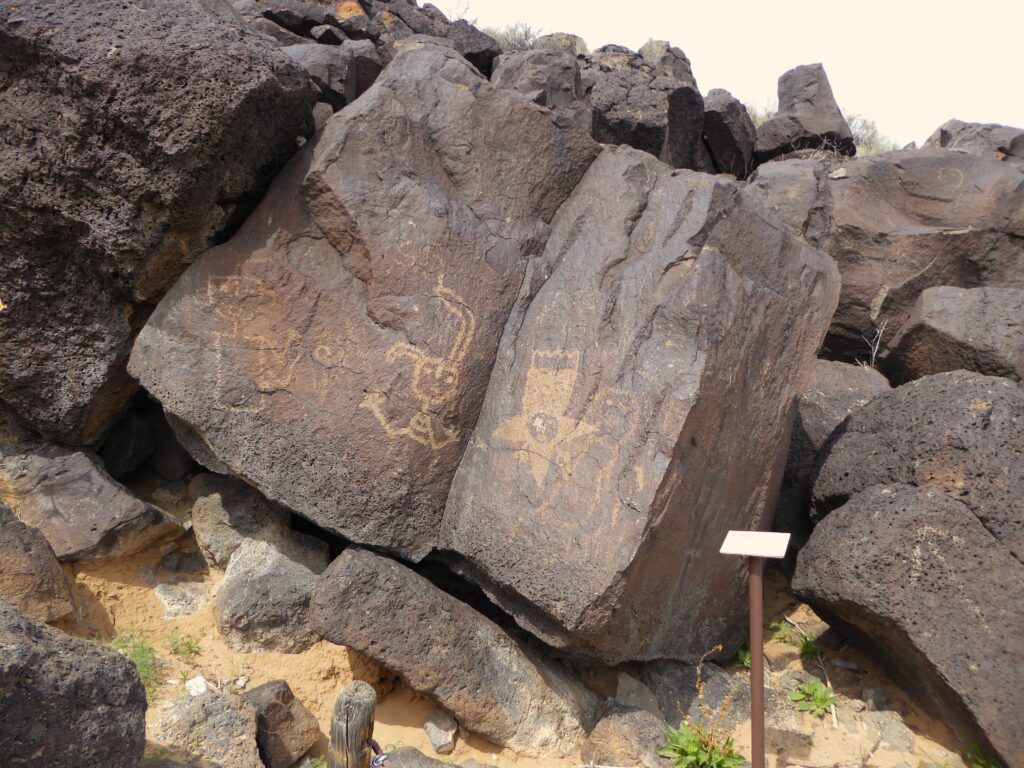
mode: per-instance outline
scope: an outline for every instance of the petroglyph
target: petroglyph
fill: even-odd
[[[450,348],[444,356],[435,355],[407,342],[395,342],[386,353],[386,361],[393,364],[404,359],[412,362],[410,391],[418,409],[405,424],[396,424],[384,409],[391,397],[385,392],[369,392],[359,406],[370,411],[388,435],[406,437],[435,450],[442,448],[456,441],[460,434],[459,430],[444,423],[436,414],[457,398],[461,380],[461,366],[466,357],[476,332],[476,318],[461,296],[444,286],[442,276],[432,295],[455,320],[456,333]]]

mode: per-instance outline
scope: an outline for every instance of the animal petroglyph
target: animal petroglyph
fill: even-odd
[[[444,356],[438,356],[406,342],[396,342],[386,352],[386,361],[393,364],[405,359],[412,362],[410,391],[417,410],[405,424],[395,423],[384,410],[390,397],[385,392],[368,392],[360,406],[371,412],[389,436],[404,437],[436,450],[455,442],[460,434],[458,429],[446,424],[435,414],[457,398],[461,377],[461,368],[476,332],[476,317],[459,295],[439,282],[432,295],[456,321],[456,333],[450,348]]]

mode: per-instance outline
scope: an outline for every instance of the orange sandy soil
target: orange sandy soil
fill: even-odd
[[[144,575],[155,568],[163,553],[176,547],[195,547],[190,536],[176,543],[118,560],[83,561],[66,566],[79,606],[79,617],[59,626],[76,636],[107,642],[118,632],[133,631],[153,644],[159,660],[159,678],[146,719],[151,727],[164,703],[185,694],[184,681],[201,674],[214,687],[234,691],[237,678],[248,676],[248,689],[276,678],[286,679],[297,697],[315,714],[321,724],[321,739],[311,754],[324,754],[332,706],[339,689],[356,678],[372,684],[381,696],[374,736],[387,750],[408,745],[452,764],[473,758],[487,765],[560,768],[580,761],[524,757],[474,736],[458,740],[454,754],[434,756],[422,725],[434,705],[397,681],[374,662],[352,650],[323,641],[301,654],[237,653],[228,648],[218,635],[214,612],[216,590],[224,575],[216,570],[189,578],[210,588],[211,599],[194,615],[165,619],[163,605]],[[766,614],[774,619],[789,615],[807,632],[820,639],[828,657],[839,655],[860,665],[859,672],[849,672],[830,665],[826,667],[837,692],[858,699],[865,687],[885,688],[891,704],[917,738],[911,753],[877,747],[867,764],[876,768],[894,768],[904,761],[914,768],[927,762],[959,768],[954,739],[937,723],[929,719],[885,674],[871,658],[849,647],[830,648],[828,628],[813,612],[786,593],[784,580],[777,573],[769,579]],[[819,721],[806,714],[794,714],[794,723],[813,740],[813,745],[796,755],[790,749],[788,765],[856,767],[875,744],[866,734],[858,740],[854,715],[840,712],[841,728],[834,728],[830,718]],[[802,668],[817,673],[815,665],[800,659],[798,650],[791,644],[771,640],[766,644],[769,683],[784,672]],[[168,637],[173,631],[198,639],[200,653],[186,662],[172,655]],[[738,751],[749,756],[749,720],[732,731]],[[769,768],[788,764],[769,755]],[[150,754],[158,749],[151,743]]]

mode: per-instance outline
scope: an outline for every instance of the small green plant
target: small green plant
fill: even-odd
[[[791,625],[784,621],[773,621],[768,626],[771,636],[771,640],[788,643],[794,641],[794,632]]]
[[[167,637],[167,643],[173,655],[185,662],[190,661],[194,656],[199,655],[201,651],[198,639],[191,635],[182,635],[176,628]]]
[[[718,739],[708,729],[683,721],[678,728],[666,726],[666,745],[657,752],[660,756],[668,758],[676,768],[742,768],[745,759],[734,751],[732,738]]]
[[[835,696],[832,688],[823,684],[819,679],[813,678],[809,681],[801,684],[793,691],[788,694],[789,699],[797,704],[798,710],[807,712],[818,718],[824,717],[831,709],[835,702]]]
[[[979,745],[974,742],[968,745],[967,760],[970,768],[1005,768],[1004,764],[998,760],[984,754]]]
[[[322,756],[318,756],[320,757],[310,758],[309,764],[311,768],[326,768],[327,763],[326,761],[326,757]]]
[[[118,632],[110,642],[110,646],[124,655],[133,663],[146,692],[147,700],[151,699],[155,692],[155,686],[157,682],[158,664],[155,650],[151,644],[142,637],[134,627],[129,627],[125,630]]]
[[[821,657],[823,652],[820,646],[810,637],[804,637],[802,639],[800,645],[800,653],[801,657],[809,659],[815,659]]]
[[[739,665],[745,669],[750,669],[751,665],[751,654],[747,645],[742,645],[737,652],[737,661]]]

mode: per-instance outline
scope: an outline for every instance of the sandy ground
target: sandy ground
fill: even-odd
[[[523,757],[476,737],[460,738],[455,753],[441,757],[433,754],[422,725],[434,704],[402,685],[372,661],[358,653],[323,641],[301,654],[237,653],[228,648],[217,633],[214,612],[216,590],[224,574],[214,571],[187,577],[186,586],[210,597],[195,614],[169,619],[154,586],[169,577],[156,566],[171,544],[129,558],[107,561],[83,561],[66,567],[80,607],[78,619],[61,627],[79,636],[105,642],[119,632],[134,632],[152,643],[159,658],[159,680],[146,720],[152,726],[163,704],[184,694],[184,681],[201,674],[214,687],[237,691],[237,679],[246,676],[248,689],[278,677],[286,679],[297,696],[321,722],[321,740],[311,754],[323,754],[331,710],[338,691],[355,678],[373,684],[381,698],[374,735],[387,750],[409,745],[447,762],[461,763],[471,758],[488,765],[557,768],[579,761]],[[837,728],[828,717],[821,721],[795,711],[788,716],[784,734],[789,741],[798,736],[806,742],[795,747],[787,742],[786,759],[777,759],[771,747],[781,731],[769,720],[769,766],[857,766],[870,753],[869,765],[878,768],[917,768],[926,763],[959,768],[955,741],[941,725],[933,721],[891,681],[872,659],[845,645],[812,611],[787,594],[781,574],[769,577],[766,614],[774,619],[789,616],[821,643],[828,659],[839,658],[855,663],[858,669],[851,671],[825,664],[840,699]],[[877,743],[877,734],[861,722],[864,715],[847,708],[848,699],[859,699],[864,688],[884,688],[890,699],[889,709],[896,711],[915,735],[913,749],[898,749]],[[769,685],[801,670],[819,673],[819,667],[800,658],[798,649],[791,643],[774,640],[766,643]],[[189,660],[178,659],[170,650],[169,635],[173,631],[198,640],[200,652]],[[739,752],[749,755],[749,724],[748,720],[731,731]],[[190,536],[177,544],[187,549],[194,546]]]

